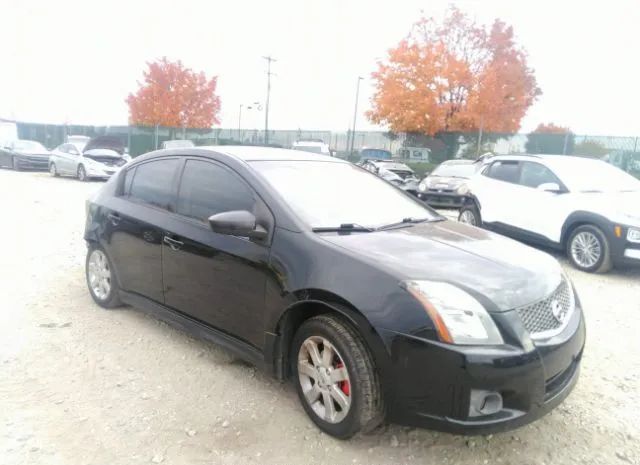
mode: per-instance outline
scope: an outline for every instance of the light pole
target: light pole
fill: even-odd
[[[267,91],[265,105],[265,126],[264,145],[268,145],[268,122],[269,114],[270,92],[270,87],[271,89],[270,82],[272,73],[271,72],[271,63],[276,61],[278,61],[270,56],[264,56],[263,58],[267,61],[268,65],[267,76]]]
[[[243,104],[240,104],[239,107],[238,126],[238,141],[240,142],[242,141],[241,136],[241,124],[242,112]]]
[[[353,155],[354,146],[355,138],[356,124],[358,104],[359,92],[360,82],[364,78],[358,75],[357,83],[355,100],[354,113],[352,129],[351,137],[351,141],[349,153],[351,155]]]

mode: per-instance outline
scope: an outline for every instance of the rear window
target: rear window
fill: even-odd
[[[132,178],[131,185],[128,191],[130,198],[155,206],[166,209],[169,209],[172,197],[173,181],[174,175],[179,163],[178,159],[166,159],[149,162],[139,165],[135,168],[135,173]],[[125,192],[127,189],[127,177],[125,177]],[[129,170],[127,175],[133,172]]]

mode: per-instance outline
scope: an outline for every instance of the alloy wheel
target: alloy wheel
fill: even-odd
[[[476,220],[475,216],[471,210],[464,210],[460,215],[459,221],[463,223],[464,223],[476,226]]]
[[[50,171],[51,176],[57,176],[57,171],[55,165],[56,164],[51,163],[49,169],[49,173]]]
[[[106,300],[108,297],[111,290],[111,273],[108,260],[104,252],[98,249],[94,249],[91,253],[88,264],[88,280],[92,291],[99,300]]]
[[[602,249],[599,239],[592,233],[584,230],[575,236],[571,244],[571,254],[574,261],[580,266],[584,268],[590,268],[596,265],[600,259],[602,254]]]
[[[348,372],[344,360],[335,347],[325,338],[318,336],[313,336],[306,339],[300,347],[298,357],[298,378],[306,401],[318,417],[327,422],[333,424],[341,422],[347,415],[352,405],[351,386]]]

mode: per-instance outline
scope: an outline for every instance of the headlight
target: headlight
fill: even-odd
[[[627,240],[630,242],[636,243],[640,243],[640,229],[633,228],[629,228],[627,234]]]
[[[467,195],[470,191],[467,185],[466,184],[462,184],[456,189],[456,193],[459,195]]]
[[[427,189],[426,180],[427,179],[423,180],[422,180],[418,186],[418,190],[422,192],[423,192]]]
[[[502,337],[493,320],[482,305],[474,298],[466,292],[455,286],[447,283],[432,281],[407,281],[402,284],[422,305],[434,323],[440,339],[444,342],[463,345],[500,345],[504,343]]]

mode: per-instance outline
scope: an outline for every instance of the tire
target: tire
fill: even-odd
[[[16,171],[21,171],[22,169],[19,164],[15,157],[12,157],[12,159],[11,168]]]
[[[458,218],[458,221],[464,223],[479,227],[482,227],[482,221],[481,216],[479,210],[475,204],[465,205],[461,208]]]
[[[57,169],[55,163],[50,163],[49,170],[50,175],[53,177],[58,177],[59,175],[59,173],[57,171]]]
[[[291,348],[291,369],[300,401],[309,417],[323,432],[340,439],[347,439],[359,432],[368,432],[376,428],[384,419],[384,409],[381,386],[372,358],[364,342],[355,329],[338,317],[331,315],[319,315],[304,322],[295,334]],[[321,361],[328,345],[332,354],[330,364],[315,364],[308,343],[316,344],[318,358]],[[329,419],[331,413],[324,406],[328,398],[335,411],[335,418]],[[337,398],[348,400],[348,408],[341,408]],[[313,394],[316,400],[310,403],[304,393]],[[341,381],[334,381],[330,376],[340,376]],[[308,375],[309,370],[316,375],[315,379]],[[307,367],[301,374],[299,369],[306,365]],[[327,366],[331,366],[330,370],[320,371]]]
[[[594,273],[604,273],[610,271],[613,266],[611,256],[611,251],[608,239],[601,229],[593,225],[582,225],[572,231],[566,245],[566,253],[570,261],[574,267],[582,271]],[[592,253],[584,252],[585,248]]]
[[[90,180],[89,179],[86,174],[86,171],[83,165],[79,165],[77,171],[77,177],[79,181],[83,182],[87,182]]]
[[[94,301],[100,306],[104,308],[114,308],[122,305],[119,296],[119,288],[116,276],[110,260],[102,247],[92,244],[88,248],[85,266],[85,272],[87,284],[90,293]],[[94,259],[105,265],[108,276],[105,276],[105,269],[99,267],[99,265]],[[97,283],[98,279],[102,284]]]

